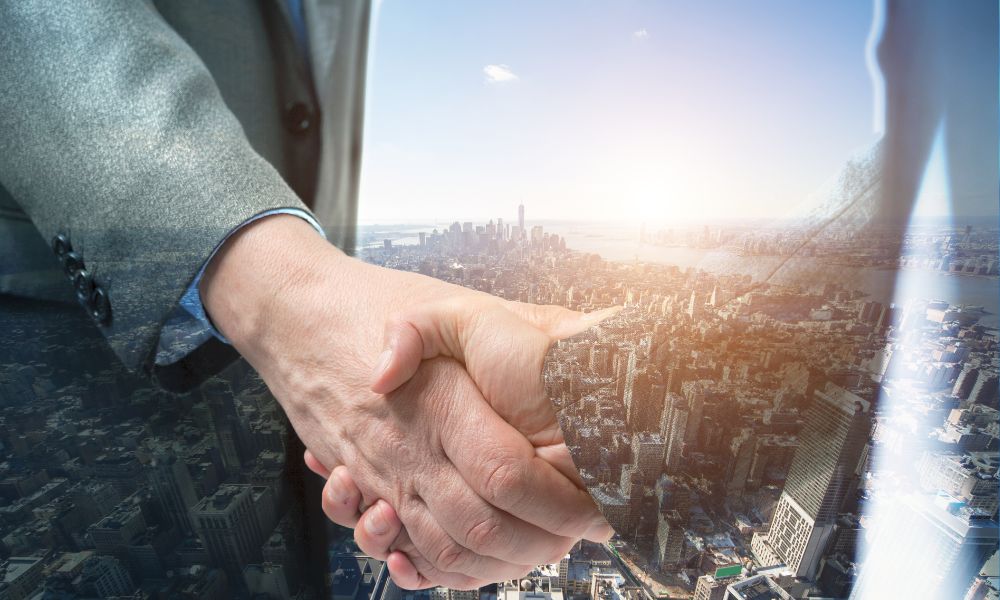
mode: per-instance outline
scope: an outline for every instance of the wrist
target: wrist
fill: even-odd
[[[314,228],[302,218],[293,215],[277,214],[252,222],[230,236],[207,265],[199,286],[199,290],[204,308],[215,326],[242,354],[250,340],[258,339],[266,333],[272,306],[279,298],[279,294],[292,293],[295,287],[307,284],[306,280],[317,276],[315,264],[322,257],[335,259],[344,256],[341,252],[318,236]]]

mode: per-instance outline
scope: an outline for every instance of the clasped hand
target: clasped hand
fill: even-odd
[[[554,409],[542,390],[542,369],[546,353],[555,340],[580,332],[607,316],[511,302],[423,276],[376,267],[342,255],[295,217],[275,216],[245,229],[229,240],[211,264],[201,285],[203,301],[215,324],[259,372],[308,449],[307,465],[328,478],[322,502],[327,515],[338,524],[357,527],[354,534],[362,550],[386,561],[396,584],[410,589],[440,585],[463,590],[526,575],[536,564],[557,562],[580,539],[606,540],[612,532],[582,485],[563,441]]]

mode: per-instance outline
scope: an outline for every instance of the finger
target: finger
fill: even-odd
[[[584,488],[585,485],[583,481],[568,449],[564,442],[561,442],[543,446],[535,446],[536,456],[554,466],[559,472],[572,481],[578,488]]]
[[[585,489],[585,485],[572,459],[570,452],[564,443],[559,443],[546,446],[536,446],[535,450],[538,457],[552,465],[581,489]],[[600,522],[594,523],[582,537],[596,543],[603,543],[609,540],[613,535],[614,531],[605,519]]]
[[[419,589],[436,586],[442,586],[454,589],[475,589],[491,584],[496,580],[485,579],[481,577],[472,577],[457,573],[440,571],[422,554],[418,551],[405,526],[392,544],[386,561],[394,580],[401,587],[407,589]]]
[[[567,338],[582,332],[617,314],[624,307],[616,306],[586,313],[575,311],[555,305],[541,305],[510,301],[504,301],[504,307],[533,326],[543,331],[554,340]]]
[[[505,562],[524,565],[547,564],[559,561],[574,545],[575,539],[556,535],[514,517],[486,502],[471,489],[454,467],[450,466],[438,471],[438,475],[427,484],[417,483],[417,494],[421,493],[421,486],[426,485],[430,488],[421,496],[430,512],[448,535],[463,547],[478,555],[489,556]]]
[[[386,560],[393,542],[401,533],[403,526],[395,510],[384,500],[379,499],[363,513],[357,523],[354,533],[354,538],[360,549],[369,555],[379,560]]]
[[[495,410],[531,441],[549,442],[534,437],[544,430],[549,434],[555,420],[551,405],[544,402],[541,376],[542,362],[553,341],[550,337],[509,311],[503,310],[497,302],[464,298],[428,304],[393,317],[386,333],[389,345],[380,362],[382,366],[373,389],[385,393],[393,391],[397,385],[411,379],[422,361],[435,357],[452,358],[465,365],[467,372]],[[538,401],[542,401],[545,408],[540,411]]]
[[[595,543],[602,544],[608,542],[615,533],[613,529],[607,521],[604,522],[595,524],[582,538]]]
[[[360,549],[367,554],[379,560],[384,560],[389,563],[390,572],[398,586],[407,589],[419,589],[433,586],[438,584],[420,574],[416,567],[406,554],[398,550],[392,550],[391,547],[403,531],[402,524],[394,509],[385,500],[379,500],[362,515],[355,530],[355,539]],[[465,580],[450,578],[449,582],[472,589],[482,587],[487,582],[469,578]]]
[[[416,568],[407,556],[402,551],[393,551],[387,557],[386,562],[393,580],[396,585],[401,588],[407,590],[415,590],[424,589],[436,585],[418,572]]]
[[[362,500],[362,494],[350,475],[348,470],[345,466],[341,465],[334,468],[327,480],[323,490],[322,507],[324,513],[330,520],[339,525],[353,529],[357,524],[360,514],[359,507]]]
[[[393,550],[385,560],[395,584],[403,589],[414,590],[438,586],[462,590],[475,590],[496,582],[449,573],[440,573],[428,565],[426,559],[419,555],[413,556],[401,550]]]
[[[386,394],[396,389],[411,378],[415,373],[424,357],[425,349],[423,340],[419,332],[407,321],[400,318],[393,318],[386,324],[386,348],[379,357],[371,379],[370,390],[378,394]]]
[[[461,335],[462,325],[474,317],[475,309],[472,305],[480,305],[474,299],[452,300],[429,303],[396,315],[388,319],[385,330],[386,348],[379,357],[373,374],[371,388],[373,392],[385,394],[396,389],[414,375],[422,360],[440,356],[454,358],[460,362],[465,362],[463,340]]]
[[[397,507],[400,517],[406,525],[406,530],[420,556],[425,557],[430,564],[440,573],[458,574],[489,581],[500,581],[522,577],[531,571],[532,565],[515,564],[491,557],[478,554],[465,547],[449,535],[426,505],[424,499],[417,496],[409,496],[402,506]],[[427,574],[426,569],[420,568],[421,572]],[[428,574],[428,578],[435,579],[434,575]]]
[[[328,479],[331,471],[325,467],[315,456],[310,450],[306,449],[304,452],[304,461],[307,467],[313,472],[325,479]]]
[[[453,385],[448,400],[451,404],[443,411],[444,417],[440,430],[452,432],[440,440],[445,453],[471,488],[488,503],[517,518],[557,535],[580,539],[592,526],[603,519],[589,494],[545,461],[537,457],[534,448],[528,440],[493,411],[483,398],[468,386]],[[437,369],[440,380],[444,379],[444,369]],[[469,377],[463,372],[458,372],[456,378]]]
[[[386,348],[378,359],[372,378],[372,392],[384,394],[393,391],[412,377],[423,360],[439,356],[453,358],[466,365],[466,349],[477,331],[475,324],[480,321],[483,314],[500,305],[496,301],[470,298],[462,298],[428,303],[398,314],[388,319],[385,332]],[[502,327],[504,322],[490,322],[490,327]],[[518,324],[513,318],[509,323]]]

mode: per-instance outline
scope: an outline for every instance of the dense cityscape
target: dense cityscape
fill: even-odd
[[[289,474],[288,458],[302,455],[281,409],[257,375],[240,361],[189,394],[169,393],[121,366],[96,327],[76,305],[51,303],[44,318],[25,300],[2,298],[5,334],[0,340],[0,544],[0,599],[11,600],[30,598],[318,598],[324,582],[337,599],[366,599],[386,585],[387,573],[381,563],[359,553],[349,531],[330,525],[330,534],[310,545],[303,538],[302,514],[310,505],[318,510],[311,517],[325,520],[317,508],[321,482],[311,474]],[[307,499],[293,483],[298,477],[317,480]],[[180,334],[170,340],[181,347],[191,341]],[[303,554],[315,549],[313,560]]]
[[[586,311],[617,305],[626,307],[612,321],[558,344],[547,359],[545,381],[576,463],[590,491],[619,535],[606,548],[582,546],[558,565],[543,566],[530,580],[552,598],[596,593],[598,577],[604,594],[698,599],[848,597],[856,585],[865,589],[861,597],[907,597],[907,584],[935,590],[943,597],[997,598],[998,394],[997,329],[979,324],[990,312],[983,306],[958,306],[932,299],[912,299],[901,305],[877,301],[840,283],[844,260],[833,260],[825,274],[812,269],[800,285],[756,281],[750,276],[655,264],[613,262],[567,248],[565,239],[538,226],[525,227],[522,205],[517,223],[455,223],[446,229],[420,233],[403,246],[387,238],[362,250],[364,259],[395,268],[416,271],[513,300],[555,304]],[[739,235],[700,228],[640,235],[643,242],[729,246],[736,254],[755,256],[785,247],[809,248],[806,256],[823,256],[827,243],[841,259],[851,248],[851,264],[880,265],[888,251],[877,244],[858,246],[849,231],[830,230],[804,241],[793,231]],[[968,229],[913,232],[904,238],[905,253],[893,266],[993,278],[997,272],[997,232]],[[868,563],[894,584],[874,596]],[[878,506],[891,500],[898,517],[879,520]],[[507,582],[498,590],[518,589],[524,582]],[[946,531],[945,537],[921,537],[929,531]],[[891,564],[875,559],[890,552]],[[610,562],[593,561],[595,552]]]
[[[391,584],[384,564],[357,551],[349,531],[331,526],[319,569],[336,600],[583,600],[843,598],[864,585],[889,585],[883,597],[903,597],[913,581],[945,591],[939,597],[997,598],[998,331],[987,322],[998,305],[968,306],[927,298],[897,303],[872,298],[838,278],[838,269],[795,282],[634,261],[612,261],[575,249],[540,225],[526,226],[523,206],[516,222],[457,223],[394,243],[388,230],[369,229],[361,259],[388,267],[418,272],[511,299],[588,310],[623,305],[617,317],[554,347],[546,361],[545,381],[581,476],[618,534],[606,545],[582,542],[557,564],[539,565],[529,577],[469,592],[442,588],[408,593]],[[287,458],[302,451],[287,435],[287,420],[265,386],[244,363],[238,363],[191,394],[168,393],[121,368],[99,333],[74,305],[52,305],[59,319],[42,318],[23,301],[3,299],[5,330],[0,351],[0,598],[317,598],[309,578],[300,491],[289,485]],[[791,231],[697,229],[640,233],[645,244],[720,248],[749,260],[786,256],[788,247],[807,248],[808,257],[838,256],[828,264],[885,265],[886,248],[856,245],[846,230],[804,240]],[[955,228],[914,232],[905,238],[903,258],[892,266],[997,281],[997,231]],[[167,341],[180,349],[196,341],[175,330]],[[885,505],[899,518],[880,519]]]

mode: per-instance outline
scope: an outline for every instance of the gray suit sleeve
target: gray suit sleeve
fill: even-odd
[[[260,212],[278,208],[306,209],[276,170],[252,149],[238,121],[227,108],[209,72],[197,56],[148,3],[135,0],[62,2],[26,0],[0,1],[0,181],[22,207],[46,241],[63,232],[110,300],[111,318],[100,325],[112,348],[129,368],[151,371],[161,328],[200,267],[226,233]]]

